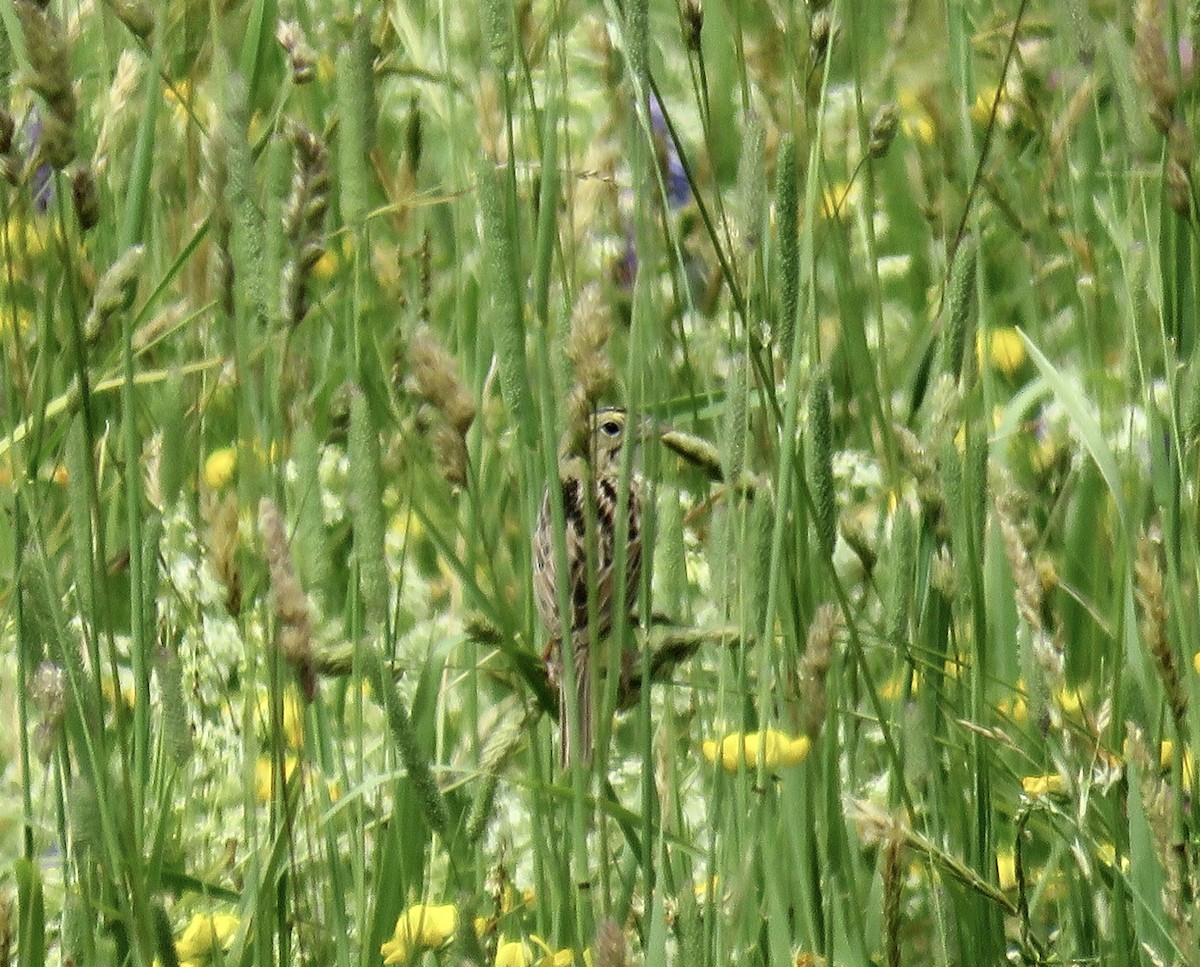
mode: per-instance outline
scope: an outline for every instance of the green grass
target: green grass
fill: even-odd
[[[1194,167],[1200,9],[1193,5],[982,4],[765,3],[397,3],[359,20],[335,2],[219,4],[0,0],[0,168],[0,734],[0,964],[382,964],[385,951],[402,963],[661,965],[1191,963],[1197,950],[1196,710],[1200,689],[1197,316],[1200,271]],[[636,626],[613,629],[595,765],[563,769],[531,588],[529,536],[563,436],[596,403],[619,403],[652,432],[622,470],[642,477],[647,553]],[[620,642],[637,648],[641,693],[617,694]]]

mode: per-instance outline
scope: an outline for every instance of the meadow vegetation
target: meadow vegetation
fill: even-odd
[[[0,0],[0,964],[734,965],[1196,963],[1200,947],[1197,747],[1200,692],[1200,337],[1195,130],[1200,118],[1200,2],[1084,0],[630,0],[597,2]],[[560,450],[598,405],[622,405],[641,439],[621,468],[643,480],[645,563],[637,610],[595,659],[603,705],[594,762],[564,768],[531,587],[530,533]],[[621,645],[636,650],[631,682],[617,682]]]

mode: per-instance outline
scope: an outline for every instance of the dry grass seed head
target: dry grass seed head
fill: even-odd
[[[1139,0],[1135,17],[1135,39],[1133,57],[1135,78],[1148,94],[1150,99],[1149,116],[1153,125],[1164,135],[1168,133],[1174,116],[1177,94],[1177,87],[1168,61],[1163,29],[1163,13],[1161,0]]]
[[[315,693],[315,676],[312,643],[312,630],[309,606],[296,573],[283,519],[276,504],[268,498],[262,498],[259,509],[259,524],[270,578],[271,600],[278,624],[276,644],[284,658],[297,674],[307,699],[311,700]]]
[[[229,614],[236,617],[241,612],[242,586],[240,567],[237,556],[240,541],[238,531],[238,504],[236,494],[231,491],[219,497],[210,496],[204,511],[207,527],[206,532],[210,563],[214,573],[226,590],[225,606]]]
[[[804,719],[803,726],[805,735],[815,741],[823,726],[827,708],[826,679],[832,660],[834,646],[841,622],[839,612],[832,604],[822,604],[816,611],[808,631],[805,650],[800,663],[800,698]]]
[[[457,362],[437,339],[429,327],[422,325],[417,328],[410,341],[408,352],[409,371],[417,394],[438,411],[450,426],[461,436],[466,434],[476,415],[475,401],[459,375]]]
[[[1168,635],[1168,613],[1162,572],[1155,543],[1144,533],[1138,541],[1137,556],[1134,566],[1135,592],[1141,611],[1140,629],[1144,643],[1154,660],[1169,708],[1178,729],[1184,727],[1187,705],[1187,695],[1175,652]]]

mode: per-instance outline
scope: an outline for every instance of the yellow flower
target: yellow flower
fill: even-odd
[[[972,121],[979,125],[987,124],[991,116],[993,104],[997,98],[997,85],[986,85],[980,89],[972,106],[970,114]],[[999,127],[1008,127],[1016,120],[1016,112],[1012,97],[1008,90],[1000,90],[999,95],[999,102],[996,109],[996,119]]]
[[[1173,767],[1175,759],[1175,744],[1173,740],[1168,739],[1162,741],[1160,747],[1160,768],[1166,770]],[[1185,786],[1191,787],[1194,761],[1190,749],[1185,746],[1183,750],[1182,767],[1182,780]]]
[[[908,683],[910,696],[914,696],[919,692],[920,684],[920,676],[918,670],[905,670],[902,674],[887,681],[882,685],[879,691],[880,698],[887,701],[898,699],[904,695],[904,686]]]
[[[381,945],[380,951],[384,958],[384,965],[402,963],[408,960],[413,952],[425,949],[437,949],[449,941],[457,927],[457,909],[453,904],[439,905],[416,904],[404,911],[398,919],[392,938]]]
[[[799,764],[807,757],[811,743],[807,737],[792,738],[776,730],[768,730],[764,733],[732,733],[724,737],[719,744],[716,740],[706,740],[702,746],[704,756],[711,764],[719,759],[726,772],[736,772],[740,767],[756,768],[761,745],[765,767],[770,768]]]
[[[970,665],[970,654],[957,654],[946,657],[943,666],[943,675],[948,679],[956,680],[963,676],[966,670]]]
[[[1195,671],[1200,675],[1200,652],[1196,652],[1193,657],[1193,666]]]
[[[326,249],[313,265],[311,271],[315,278],[325,281],[331,279],[336,272],[339,266],[339,262],[337,254],[331,250]]]
[[[1015,725],[1023,726],[1028,723],[1028,707],[1024,695],[1017,693],[1010,699],[1001,701],[997,706],[997,710],[1001,716],[1009,718]]]
[[[971,119],[978,124],[985,124],[989,120],[993,103],[996,99],[997,89],[996,85],[986,85],[980,89],[970,111]]]
[[[1046,774],[1034,776],[1027,776],[1022,778],[1022,788],[1026,795],[1033,796],[1041,796],[1060,793],[1064,792],[1065,786],[1062,776],[1058,774]]]
[[[495,960],[495,967],[530,967],[530,958],[524,944],[520,941],[506,941],[502,939],[498,945]]]
[[[192,919],[175,945],[178,958],[182,961],[207,962],[217,948],[228,949],[239,924],[239,919],[235,916],[224,914],[197,914]]]
[[[288,686],[283,696],[282,707],[282,733],[288,748],[297,749],[303,747],[304,739],[303,712],[296,689]],[[269,693],[264,690],[258,693],[258,721],[264,734],[269,728],[271,721],[271,699]]]
[[[268,802],[272,799],[275,791],[275,784],[278,774],[276,763],[271,758],[263,757],[257,761],[255,769],[256,795],[259,801]],[[284,781],[289,783],[299,763],[295,756],[288,756],[284,761]]]
[[[570,967],[575,963],[573,950],[566,948],[555,951],[541,938],[536,935],[530,935],[530,940],[544,952],[544,956],[534,961],[533,967]],[[590,948],[584,950],[583,955],[585,967],[592,967],[592,956]]]
[[[206,93],[194,90],[190,81],[186,79],[180,79],[167,86],[164,91],[164,98],[171,109],[170,116],[173,123],[180,128],[186,127],[194,121],[203,126],[211,125],[214,115],[214,108],[212,100]]]
[[[231,446],[217,450],[210,454],[205,462],[203,473],[204,481],[209,488],[215,490],[221,489],[230,483],[235,473],[237,461],[237,450]]]
[[[992,367],[1010,378],[1024,365],[1026,358],[1026,349],[1020,333],[1013,327],[999,327],[986,331],[978,331],[976,339],[976,350],[978,363],[983,366],[985,354]]]
[[[1033,445],[1030,451],[1030,463],[1032,468],[1039,473],[1043,473],[1055,466],[1058,462],[1063,449],[1059,441],[1049,433],[1034,436]]]
[[[1097,845],[1096,850],[1096,855],[1102,864],[1110,868],[1114,866],[1116,855],[1115,844],[1108,842],[1104,842]],[[1129,856],[1122,856],[1121,861],[1121,867],[1122,871],[1127,873],[1130,867]]]
[[[932,145],[936,136],[936,128],[933,120],[921,102],[917,93],[910,89],[900,90],[898,100],[901,116],[901,125],[907,136],[914,141]]]
[[[406,511],[394,514],[389,523],[389,536],[401,547],[408,542],[420,541],[425,535],[426,531],[419,517],[410,507]]]
[[[998,881],[1001,890],[1005,891],[1014,890],[1017,886],[1015,853],[1006,851],[997,854],[996,858]]]
[[[1055,701],[1064,714],[1071,717],[1078,716],[1083,708],[1084,704],[1084,696],[1080,690],[1064,686],[1058,689],[1054,694]]]
[[[47,247],[46,233],[35,223],[23,218],[12,217],[0,229],[0,251],[10,259],[10,264],[15,264],[16,257],[22,254],[34,259],[43,254]],[[19,278],[21,273],[13,272]]]
[[[108,702],[115,705],[118,701],[127,709],[132,710],[136,704],[136,692],[132,681],[123,680],[119,674],[116,682],[110,677],[104,677],[101,683],[102,694]]]
[[[317,62],[317,78],[320,83],[328,83],[335,77],[336,71],[333,59],[326,52],[319,55]]]
[[[1013,723],[1023,726],[1028,723],[1029,714],[1028,710],[1026,686],[1023,678],[1018,678],[1012,690],[1011,697],[1000,700],[995,708],[1000,716],[1010,719]]]
[[[860,184],[856,181],[851,183],[840,182],[822,191],[821,206],[821,217],[828,218],[846,216],[851,208],[858,202],[861,194]]]

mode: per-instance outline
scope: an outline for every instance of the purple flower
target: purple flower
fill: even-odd
[[[686,172],[671,135],[661,100],[652,92],[649,101],[649,113],[659,165],[663,175],[669,208],[676,209],[684,207],[691,199],[692,195]]]
[[[631,291],[637,274],[638,260],[635,241],[632,228],[627,226],[625,232],[624,245],[620,259],[616,263],[613,268],[613,280],[622,291]]]
[[[53,196],[52,169],[48,163],[43,162],[34,171],[31,180],[31,198],[36,211],[43,214],[47,211]],[[33,157],[37,154],[41,140],[42,124],[39,112],[34,107],[24,127],[24,136],[26,143],[26,152],[29,157]]]

